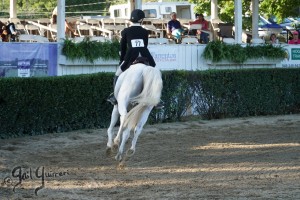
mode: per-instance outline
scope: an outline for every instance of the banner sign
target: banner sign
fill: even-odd
[[[177,67],[178,67],[179,63],[178,64],[179,60],[178,49],[176,48],[170,48],[170,46],[160,45],[149,45],[148,48],[156,63],[156,66],[160,68],[161,69],[173,69]]]
[[[281,62],[281,66],[284,68],[299,68],[300,66],[300,48],[294,48],[298,46],[299,45],[288,45],[284,47],[285,51],[287,55],[286,59],[285,59]]]
[[[11,42],[7,43],[2,41],[0,44],[1,49],[0,58],[0,77],[29,77],[52,76],[57,76],[57,43],[17,43]]]

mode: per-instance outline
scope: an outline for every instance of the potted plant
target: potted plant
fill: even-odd
[[[107,41],[105,42],[91,41],[89,37],[86,37],[83,41],[76,43],[69,39],[65,39],[63,45],[62,51],[62,55],[65,56],[66,60],[71,62],[76,60],[80,62],[88,62],[92,64],[97,61],[119,60],[119,48],[120,44],[117,40]]]
[[[275,46],[270,44],[254,45],[249,45],[243,46],[240,44],[227,44],[220,41],[212,41],[207,44],[202,55],[207,61],[207,63],[211,65],[226,64],[240,65],[245,64],[255,64],[272,63],[276,63],[282,60],[286,57],[286,53],[284,49],[280,46]]]

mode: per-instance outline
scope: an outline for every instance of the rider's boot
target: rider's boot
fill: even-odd
[[[109,101],[112,105],[116,105],[117,103],[117,101],[114,95],[114,91],[113,93],[111,93],[107,99],[107,101]],[[118,76],[114,76],[113,87],[114,89],[118,78]]]

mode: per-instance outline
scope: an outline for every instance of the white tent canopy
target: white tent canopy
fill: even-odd
[[[235,42],[238,43],[242,43],[242,0],[234,0],[235,10],[234,12],[235,14],[234,22],[235,26]],[[65,0],[59,0],[57,1],[58,9],[58,25],[57,30],[58,28],[58,33],[57,35],[59,39],[61,39],[65,38],[64,28],[65,14]],[[259,0],[251,0],[252,2],[252,10],[253,14],[252,19],[252,37],[253,39],[258,38],[258,18]],[[218,7],[217,9],[218,0],[211,0],[211,20],[217,20],[218,18]],[[10,18],[15,18],[17,17],[17,13],[16,4],[17,0],[10,0]],[[141,8],[142,2],[142,0],[128,0],[130,4],[132,9],[137,8]]]

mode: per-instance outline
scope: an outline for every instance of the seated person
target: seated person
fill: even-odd
[[[272,44],[278,44],[278,40],[275,34],[273,32],[270,36],[270,40],[269,43]]]
[[[287,42],[289,43],[287,44],[300,44],[299,34],[298,31],[293,31],[292,34],[293,34],[293,38]]]
[[[170,36],[172,35],[175,38],[179,40],[181,39],[181,34],[182,36],[183,31],[182,27],[180,23],[177,19],[177,14],[174,12],[173,12],[169,15],[171,16],[171,20],[167,23],[167,35]]]
[[[6,27],[8,35],[8,39],[13,42],[15,42],[16,38],[17,32],[15,28],[15,24],[11,22],[10,21]]]
[[[189,23],[190,25],[193,24],[201,24],[202,26],[203,27],[199,30],[197,30],[197,34],[200,35],[200,41],[198,42],[206,44],[208,43],[208,38],[209,34],[202,31],[201,31],[202,30],[209,31],[209,25],[208,21],[205,20],[203,14],[199,14],[197,13],[195,14],[196,20],[194,21]]]
[[[8,42],[8,31],[7,33],[6,25],[2,23],[1,26],[0,35],[1,33],[1,38],[2,42]]]
[[[1,38],[2,42],[4,42],[15,41],[17,33],[15,27],[14,23],[8,23],[6,26],[4,23],[0,22],[1,28],[0,35],[1,33]]]

